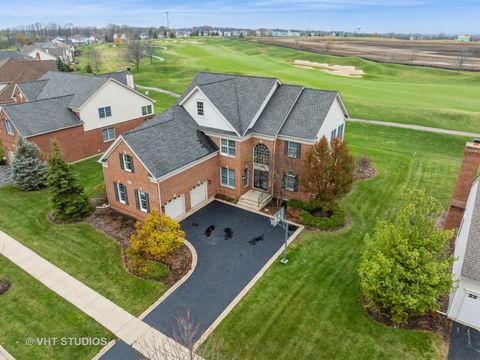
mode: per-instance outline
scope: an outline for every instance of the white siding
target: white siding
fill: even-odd
[[[40,56],[40,60],[56,60],[57,58],[56,56],[49,54],[42,50],[38,49],[34,50],[33,50],[26,54],[29,56],[35,59],[37,54],[38,52]]]
[[[80,117],[84,124],[84,131],[116,124],[126,121],[142,117],[142,106],[151,105],[154,113],[154,105],[152,101],[121,85],[111,80],[102,88],[89,100],[84,105],[80,112]],[[98,108],[110,106],[112,113],[111,117],[99,118]]]
[[[321,139],[324,135],[330,141],[331,132],[335,129],[337,129],[341,124],[345,124],[345,119],[345,115],[339,101],[338,96],[333,103],[325,118],[325,119],[317,135],[317,140]],[[344,126],[344,133],[345,131],[345,125]]]
[[[480,294],[480,284],[470,280],[462,278],[461,273],[463,265],[467,243],[472,218],[474,203],[479,183],[477,180],[472,187],[467,201],[466,208],[460,229],[457,236],[455,244],[455,254],[454,252],[455,261],[453,266],[452,275],[454,282],[454,289],[451,294],[448,311],[448,317],[480,330],[480,309],[473,309],[467,305],[465,308],[463,303],[468,300],[468,293]]]
[[[183,106],[193,119],[201,126],[217,129],[228,131],[235,131],[225,118],[214,106],[205,95],[201,91],[197,89],[183,104]],[[204,105],[204,116],[199,116],[197,112],[197,101],[203,101]]]

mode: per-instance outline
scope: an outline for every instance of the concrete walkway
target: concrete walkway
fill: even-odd
[[[177,98],[178,98],[182,95],[167,90],[155,87],[151,87],[139,85],[140,84],[135,84],[136,87],[140,89],[155,91],[171,96]]]
[[[188,350],[149,325],[134,316],[60,269],[5,233],[0,230],[0,253],[33,277],[74,305],[106,328],[123,341],[131,346],[146,358],[152,358],[160,351],[164,353],[188,355]],[[40,319],[45,322],[49,319]],[[165,360],[170,356],[164,356]]]
[[[380,121],[372,120],[360,119],[350,118],[346,121],[350,122],[365,123],[367,124],[378,125],[408,129],[428,132],[435,133],[452,135],[468,137],[475,138],[479,137],[480,139],[480,134],[468,132],[437,128],[428,127],[424,126],[408,124],[397,123]]]

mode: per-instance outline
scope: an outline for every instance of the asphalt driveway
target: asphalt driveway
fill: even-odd
[[[269,218],[218,201],[214,201],[181,222],[182,227],[186,232],[186,237],[196,250],[198,258],[197,266],[192,274],[186,281],[144,318],[145,322],[167,335],[181,342],[177,335],[178,331],[177,317],[188,314],[191,322],[197,329],[194,341],[199,338],[277,251],[283,246],[284,232],[280,226],[272,227]],[[101,359],[138,359],[134,350],[124,343],[118,341]],[[233,233],[230,239],[225,236],[225,228],[230,228]],[[215,228],[208,237],[205,233],[206,229],[211,226]],[[255,242],[250,240],[263,235],[263,239]]]
[[[450,360],[480,360],[480,333],[479,331],[459,323],[454,322],[452,328],[449,353],[447,358]]]

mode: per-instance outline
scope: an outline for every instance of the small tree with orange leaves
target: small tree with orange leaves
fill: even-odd
[[[172,251],[183,245],[185,234],[180,228],[180,224],[169,217],[154,210],[142,221],[137,222],[135,226],[136,232],[131,237],[130,242],[132,249],[143,257],[148,259],[159,260]]]
[[[307,194],[309,201],[318,203],[321,207],[329,207],[337,200],[349,192],[355,179],[355,165],[354,158],[350,153],[344,140],[338,137],[329,144],[325,136],[311,148],[305,160],[304,167],[304,173],[302,177],[302,183]]]

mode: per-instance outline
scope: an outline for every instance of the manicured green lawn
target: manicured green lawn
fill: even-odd
[[[48,191],[28,192],[23,192],[12,186],[5,186],[0,188],[0,228],[7,233],[59,267],[133,314],[138,315],[162,295],[165,289],[163,284],[141,280],[131,275],[124,270],[121,260],[120,249],[113,240],[85,224],[53,225],[47,221],[46,216],[51,208]],[[92,196],[94,186],[103,182],[102,170],[101,165],[96,162],[96,158],[76,164],[75,168],[88,193]]]
[[[377,218],[390,219],[400,204],[402,193],[411,188],[425,188],[428,193],[437,197],[446,208],[457,175],[465,139],[456,137],[359,124],[348,124],[347,137],[355,155],[368,155],[379,173],[374,179],[360,182],[342,202],[352,220],[352,225],[343,231],[332,233],[304,232],[289,252],[289,262],[286,266],[277,261],[213,333],[213,339],[224,339],[226,355],[236,354],[240,359],[290,359],[294,357],[305,359],[417,359],[440,358],[440,354],[445,345],[440,337],[430,333],[395,329],[386,327],[372,320],[363,309],[357,269],[365,232],[371,232]]]
[[[149,60],[144,60],[138,74],[134,69],[135,81],[139,84],[163,88],[182,93],[198,71],[203,70],[277,77],[287,83],[295,83],[315,88],[339,90],[345,101],[350,114],[354,117],[414,124],[459,130],[479,132],[480,118],[480,109],[478,101],[480,97],[480,74],[389,64],[381,64],[357,58],[323,55],[229,39],[207,38],[171,40],[157,41],[158,46],[165,46],[167,50],[157,47],[156,54],[166,59],[163,63],[157,60],[151,66]],[[295,67],[292,63],[297,59],[314,61],[331,64],[352,65],[364,70],[366,74],[363,78],[350,78],[327,74],[317,69],[303,69]],[[100,71],[110,71],[122,69],[128,66],[120,59],[121,49],[111,48],[111,45],[101,45],[102,50],[109,62],[105,62]]]
[[[92,338],[105,338],[107,342],[113,339],[113,335],[93,320],[62,298],[50,290],[5,258],[0,255],[0,279],[9,279],[13,285],[6,295],[0,296],[0,344],[16,358],[20,359],[91,359],[104,346],[76,346],[72,347],[58,345],[54,346],[26,345],[26,338],[58,338],[67,337],[81,338],[85,337]]]

